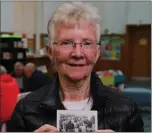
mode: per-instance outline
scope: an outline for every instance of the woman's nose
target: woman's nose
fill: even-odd
[[[72,56],[79,57],[83,57],[83,49],[80,43],[78,44],[77,44],[73,47]]]

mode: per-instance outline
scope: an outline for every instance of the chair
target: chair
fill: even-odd
[[[129,97],[135,101],[138,105],[147,106],[151,106],[151,90],[150,89],[140,88],[127,88],[123,90],[122,93],[128,97]]]

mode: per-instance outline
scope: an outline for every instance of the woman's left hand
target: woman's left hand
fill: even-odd
[[[113,130],[109,129],[105,129],[101,130],[97,130],[96,132],[115,132]]]

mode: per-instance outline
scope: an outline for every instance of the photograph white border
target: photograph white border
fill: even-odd
[[[69,114],[82,115],[88,116],[89,115],[95,116],[95,131],[98,130],[98,116],[97,111],[89,111],[75,110],[57,110],[57,128],[59,131],[60,124],[59,126],[60,114]]]

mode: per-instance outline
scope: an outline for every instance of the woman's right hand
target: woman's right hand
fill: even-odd
[[[55,127],[48,124],[46,124],[42,126],[35,130],[34,132],[58,132],[58,129]]]

